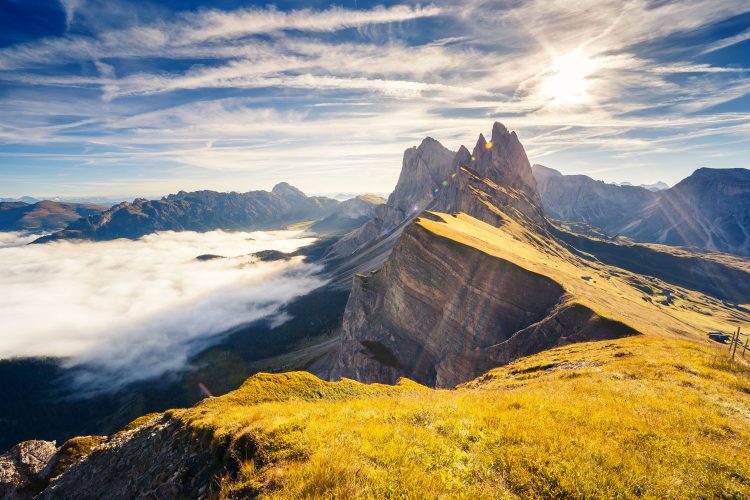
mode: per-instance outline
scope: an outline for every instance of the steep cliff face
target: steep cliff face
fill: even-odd
[[[450,387],[473,378],[494,366],[504,365],[519,357],[570,342],[616,337],[637,333],[619,322],[602,319],[589,308],[575,302],[562,285],[549,277],[529,270],[511,261],[492,256],[475,247],[432,233],[419,218],[405,230],[382,269],[355,279],[344,317],[340,352],[331,377],[349,377],[360,381],[392,383],[404,376],[431,386]],[[426,214],[422,215],[442,221],[451,216]]]
[[[447,211],[463,211],[488,222],[497,218],[493,213],[496,206],[512,207],[512,216],[521,216],[540,225],[543,221],[540,199],[526,153],[515,132],[509,132],[505,126],[496,121],[489,143],[481,133],[472,152],[463,146],[454,154],[432,138],[426,138],[419,147],[406,150],[399,180],[387,203],[376,210],[372,220],[341,238],[328,253],[329,258],[346,257],[380,240],[388,240],[385,245],[387,251],[379,253],[382,261],[405,226],[423,210]]]
[[[548,216],[565,221],[587,223],[612,234],[620,233],[628,224],[632,223],[635,216],[657,201],[659,194],[642,187],[608,184],[583,175],[564,175],[556,170],[540,165],[533,165],[533,171],[541,197],[544,210]]]
[[[750,256],[750,169],[717,169],[701,168],[673,187],[660,192],[658,202],[641,213],[623,232],[637,241],[655,242],[670,245],[689,246]]]
[[[339,258],[348,256],[369,243],[379,238],[388,236],[399,229],[433,201],[436,188],[440,187],[442,182],[449,178],[454,165],[454,153],[434,139],[426,137],[419,146],[407,149],[404,153],[401,172],[396,186],[386,203],[377,207],[371,219],[363,225],[342,237],[328,252],[328,258]]]

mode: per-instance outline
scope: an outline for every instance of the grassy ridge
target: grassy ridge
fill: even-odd
[[[346,380],[336,383],[323,382],[307,374],[259,375],[248,380],[240,389],[221,398],[209,399],[197,407],[172,413],[195,431],[233,442],[236,456],[241,456],[239,471],[222,481],[223,496],[260,495],[266,497],[412,498],[428,496],[442,498],[565,497],[750,497],[750,369],[745,365],[728,363],[725,352],[690,342],[643,336],[619,340],[571,345],[534,355],[493,371],[454,390],[431,390],[406,381],[397,386],[365,385]]]

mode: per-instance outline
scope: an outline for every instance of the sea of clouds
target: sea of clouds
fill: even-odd
[[[26,245],[33,237],[17,233],[0,233],[0,326],[0,359],[18,357],[58,357],[77,374],[75,379],[84,391],[95,392],[113,390],[129,383],[145,380],[185,368],[191,358],[233,328],[264,318],[277,323],[286,320],[279,310],[283,304],[322,285],[317,266],[303,262],[300,256],[287,261],[261,262],[248,254],[271,249],[291,252],[314,241],[298,231],[234,232],[167,232],[150,235],[136,241],[81,242],[61,241],[38,245]],[[206,254],[220,255],[227,258],[197,261],[196,256]]]

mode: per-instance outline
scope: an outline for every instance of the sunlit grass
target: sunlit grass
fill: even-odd
[[[750,397],[744,389],[750,386],[750,369],[727,361],[723,352],[689,342],[644,337],[560,347],[495,370],[455,390],[430,390],[407,381],[398,386],[365,385],[350,381],[329,384],[304,373],[255,376],[236,392],[206,401],[194,409],[172,412],[193,430],[229,447],[240,468],[223,481],[222,495],[306,498],[400,498],[607,497],[744,497],[750,495]]]

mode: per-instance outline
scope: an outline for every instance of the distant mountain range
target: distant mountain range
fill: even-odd
[[[107,205],[84,204],[65,202],[58,202],[45,200],[31,203],[21,201],[9,202],[0,202],[0,231],[15,231],[38,232],[59,230],[66,227],[72,222],[76,221],[82,217],[98,214],[108,209]]]
[[[750,170],[738,168],[732,169],[719,169],[701,168],[671,188],[654,191],[643,187],[608,184],[583,175],[564,175],[557,171],[540,165],[534,165],[533,169],[545,211],[550,217],[568,222],[589,224],[606,232],[612,237],[620,235],[638,242],[655,243],[677,246],[688,246],[706,250],[726,252],[746,256],[750,255]]]
[[[213,191],[179,192],[157,200],[136,199],[131,203],[123,202],[104,211],[72,222],[65,229],[39,239],[38,243],[61,239],[110,240],[120,238],[136,239],[145,235],[159,231],[255,230],[277,228],[300,222],[311,222],[315,230],[323,232],[339,232],[349,230],[363,223],[371,217],[373,209],[385,201],[375,196],[360,196],[343,202],[325,197],[308,197],[303,192],[287,183],[279,183],[270,191],[261,191],[220,193]]]
[[[670,188],[670,186],[664,182],[660,181],[652,184],[641,184],[637,187],[641,187],[652,191],[659,191]],[[620,186],[633,186],[633,184],[629,182],[620,182],[613,184]]]

